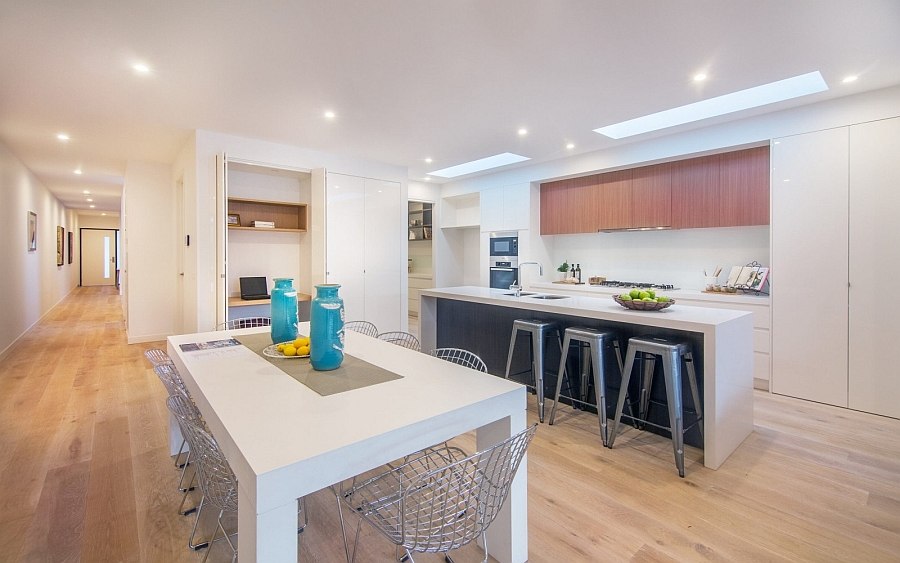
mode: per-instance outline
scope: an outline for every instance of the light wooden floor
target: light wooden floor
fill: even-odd
[[[595,418],[566,408],[554,427],[541,426],[529,452],[529,530],[531,561],[900,561],[900,421],[759,393],[755,397],[756,430],[718,472],[703,468],[697,451],[690,451],[686,479],[677,478],[668,441],[632,430],[620,437],[613,451],[601,447]],[[198,560],[199,556],[185,548],[191,520],[177,515],[176,473],[166,450],[165,391],[141,354],[152,345],[126,345],[119,297],[107,289],[79,288],[24,337],[0,364],[0,561],[127,561],[174,562]],[[311,524],[301,537],[301,561],[342,561],[333,496],[322,491],[310,501]],[[369,532],[363,537],[360,561],[389,561],[393,548]],[[479,551],[471,546],[458,555],[457,561],[480,561]],[[212,554],[220,561],[226,554],[220,545]],[[417,561],[440,561],[432,554]],[[471,448],[470,435],[459,441]]]

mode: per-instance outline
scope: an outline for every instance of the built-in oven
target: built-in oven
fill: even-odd
[[[491,236],[489,239],[490,243],[489,254],[492,257],[518,257],[518,236]]]
[[[490,287],[497,289],[507,289],[518,281],[518,259],[514,257],[503,257],[501,258],[492,258],[490,268]]]

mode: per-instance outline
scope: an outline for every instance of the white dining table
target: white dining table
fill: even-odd
[[[345,336],[345,352],[402,378],[323,397],[244,345],[184,352],[181,344],[210,342],[236,335],[267,331],[259,328],[172,336],[168,338],[168,352],[238,479],[238,547],[240,561],[273,563],[297,560],[297,499],[444,440],[474,430],[479,451],[512,436],[526,427],[526,392],[524,386],[350,331]],[[502,563],[519,563],[528,560],[527,515],[527,457],[520,466],[503,509],[488,531],[489,554]],[[180,442],[180,430],[170,418],[170,446],[174,455]],[[301,323],[300,334],[309,334],[309,323]]]

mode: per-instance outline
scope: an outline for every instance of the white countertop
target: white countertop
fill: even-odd
[[[707,293],[697,290],[679,289],[677,290],[654,290],[660,295],[665,295],[675,299],[687,299],[699,301],[706,301],[726,304],[730,303],[746,305],[759,305],[768,306],[771,298],[767,295],[712,293]],[[574,285],[539,281],[529,284],[529,290],[533,290],[550,293],[557,292],[563,294],[577,294],[603,296],[621,294],[630,288],[618,288],[603,286],[593,286],[588,284]]]
[[[626,309],[615,302],[611,296],[581,296],[573,295],[565,299],[549,300],[534,299],[530,296],[519,297],[504,295],[509,290],[502,290],[471,286],[425,289],[421,290],[421,295],[439,298],[446,298],[486,304],[583,317],[680,330],[704,332],[710,328],[744,316],[749,316],[753,313],[736,310],[693,306],[680,308],[677,303],[667,309],[659,311],[634,311]],[[563,294],[562,292],[544,291],[540,294]]]

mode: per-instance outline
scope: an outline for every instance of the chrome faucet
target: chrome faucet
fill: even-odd
[[[528,262],[523,262],[518,265],[520,276],[521,274],[521,270],[524,265],[537,265],[539,269],[539,275],[543,276],[543,269],[542,265],[538,262],[534,261],[526,261]],[[515,290],[512,285],[510,289],[515,291],[518,297],[521,292],[521,285],[515,285]]]

